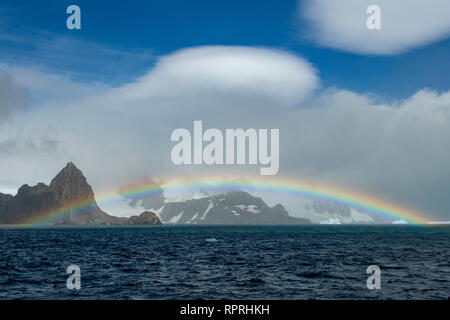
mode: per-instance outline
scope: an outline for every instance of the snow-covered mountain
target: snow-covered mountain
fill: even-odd
[[[174,224],[199,224],[210,225],[219,224],[223,225],[240,224],[253,224],[257,225],[266,224],[307,224],[311,222],[307,219],[291,217],[281,204],[270,207],[260,198],[255,197],[246,192],[240,191],[234,191],[222,194],[214,195],[198,199],[192,199],[180,202],[168,202],[157,210],[154,210],[160,218],[163,223]]]
[[[126,208],[135,214],[145,210],[156,212],[164,223],[185,224],[236,224],[245,223],[272,224],[274,215],[268,215],[267,211],[275,212],[279,211],[288,215],[289,224],[294,221],[289,218],[298,218],[303,221],[320,224],[328,224],[377,223],[376,218],[367,213],[362,212],[339,203],[323,200],[282,194],[260,193],[251,191],[252,195],[245,190],[225,193],[209,190],[193,190],[188,193],[168,193],[164,190],[164,186],[160,186],[160,192],[156,195],[149,197],[145,195],[135,196],[128,196],[124,198],[126,203],[114,212],[124,213]],[[108,212],[114,210],[107,208]],[[294,223],[299,223],[296,219]],[[277,222],[283,224],[286,222]]]

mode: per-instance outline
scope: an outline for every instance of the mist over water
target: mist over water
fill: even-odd
[[[197,226],[102,227],[16,228],[0,227],[0,299],[294,299],[447,299],[450,295],[450,227],[384,226],[309,226]],[[81,268],[81,290],[68,290],[66,268],[74,263]],[[381,290],[368,290],[366,268],[375,264],[381,268]]]

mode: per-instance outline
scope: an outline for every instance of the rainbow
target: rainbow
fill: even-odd
[[[402,219],[412,224],[425,224],[429,219],[423,213],[359,192],[329,185],[323,185],[300,179],[276,176],[206,176],[193,179],[176,177],[167,179],[161,187],[170,194],[177,193],[184,194],[201,189],[217,192],[239,190],[286,194],[314,199],[318,199],[344,205],[362,212],[377,216],[388,222],[393,220]],[[123,197],[142,198],[158,196],[161,188],[153,183],[129,187],[121,190],[121,196],[116,190],[97,193],[97,202],[100,207],[118,201],[123,201]],[[57,222],[70,212],[81,212],[90,208],[94,203],[81,200],[69,204],[65,207],[55,211],[45,212],[38,217],[34,217],[23,222],[23,224],[39,225]]]

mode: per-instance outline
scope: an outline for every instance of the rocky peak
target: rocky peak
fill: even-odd
[[[81,170],[76,167],[74,163],[69,162],[57,175],[50,183],[50,188],[63,199],[74,198],[78,199],[82,198],[89,199],[94,199],[94,194],[92,189],[90,185],[88,184],[86,179]]]
[[[71,181],[85,183],[87,184],[86,179],[80,169],[79,169],[71,162],[69,162],[53,179],[51,183],[51,185],[57,185],[63,183],[70,180]]]
[[[259,207],[268,207],[265,203],[261,198],[255,197],[248,193],[244,191],[230,191],[224,194],[225,200],[226,198],[230,205],[241,205],[239,204],[253,205]]]
[[[60,212],[64,213],[56,219],[44,222],[50,224],[71,224],[84,225],[109,224],[118,225],[141,224],[145,225],[154,224],[162,224],[155,213],[149,212],[144,212],[140,215],[129,218],[121,218],[109,215],[101,210],[96,203],[94,193],[82,172],[70,161],[57,175],[51,182],[49,186],[40,183],[35,186],[23,185],[18,191],[16,196],[0,194],[0,224],[23,224],[56,212]],[[85,205],[79,207],[76,205],[80,203]]]

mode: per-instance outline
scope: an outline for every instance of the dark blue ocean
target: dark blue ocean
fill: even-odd
[[[0,299],[446,299],[450,296],[450,227],[382,226],[270,226],[264,227],[250,226],[228,227],[151,226],[147,227],[96,227],[20,228],[0,227]],[[366,286],[366,267],[377,264],[381,269],[381,290],[369,290]],[[66,286],[66,268],[70,265],[79,265],[81,272],[81,290],[69,290]]]

